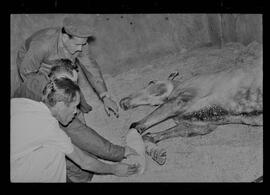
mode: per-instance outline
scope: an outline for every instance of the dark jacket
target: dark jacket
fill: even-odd
[[[99,66],[95,60],[89,56],[88,46],[87,44],[83,47],[83,51],[72,55],[68,53],[63,44],[62,39],[62,34],[60,26],[59,28],[48,28],[38,31],[28,38],[20,48],[18,52],[16,61],[19,73],[20,80],[24,81],[29,74],[34,72],[35,73],[39,72],[44,73],[48,73],[52,65],[54,60],[59,59],[69,59],[73,62],[75,62],[76,57],[80,63],[80,66],[85,66],[81,70],[86,78],[97,93],[98,95],[108,90],[105,83]]]
[[[39,31],[28,38],[18,52],[17,59],[17,63],[20,77],[22,82],[19,88],[14,92],[14,97],[20,97],[29,98],[40,102],[42,98],[42,92],[48,80],[47,75],[52,65],[53,65],[52,61],[56,59],[67,58],[75,62],[76,57],[80,62],[80,66],[87,64],[91,69],[91,73],[89,72],[85,75],[88,80],[97,93],[101,93],[107,90],[99,68],[96,62],[88,58],[88,56],[82,53],[78,56],[69,56],[64,50],[61,40],[61,28],[50,28]],[[83,150],[95,155],[106,160],[115,161],[120,161],[123,159],[125,151],[124,147],[113,144],[101,136],[91,128],[83,124],[79,119],[75,118],[67,127],[60,126],[69,136],[74,144]],[[84,98],[80,101],[87,104]]]

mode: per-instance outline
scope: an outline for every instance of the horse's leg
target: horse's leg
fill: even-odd
[[[145,144],[146,152],[150,157],[160,165],[163,165],[166,161],[166,150],[157,146],[157,143],[163,140],[175,137],[180,137],[178,136],[185,137],[189,137],[199,135],[203,135],[207,134],[211,132],[218,127],[216,126],[218,125],[209,125],[211,124],[203,125],[195,125],[190,123],[184,122],[180,122],[175,126],[169,129],[156,133],[147,133],[142,136],[143,139]]]
[[[225,117],[224,120],[215,122],[214,123],[218,125],[235,124],[239,124],[251,126],[263,126],[263,115],[261,114],[257,114],[259,115],[253,115],[247,116],[243,115],[233,115]]]
[[[195,136],[208,134],[216,129],[218,125],[214,124],[215,125],[208,123],[210,124],[201,125],[191,124],[193,123],[182,121],[184,122],[180,122],[175,126],[166,130],[160,132],[154,133],[147,133],[142,136],[143,138],[143,140],[148,141],[153,143],[157,143],[163,140],[176,137],[191,137]]]

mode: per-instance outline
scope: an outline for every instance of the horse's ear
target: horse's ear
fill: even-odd
[[[156,83],[158,81],[154,80],[151,80],[148,84],[148,86]]]
[[[179,76],[179,72],[177,71],[172,72],[168,77],[168,80],[172,80],[176,77]]]

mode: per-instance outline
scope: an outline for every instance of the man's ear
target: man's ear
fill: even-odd
[[[64,33],[63,35],[62,33],[62,38],[65,43],[68,39],[69,41],[69,36],[68,35]]]
[[[76,83],[78,80],[78,73],[74,68],[73,72],[73,76],[71,80]]]

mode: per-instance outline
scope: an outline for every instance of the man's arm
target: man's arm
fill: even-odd
[[[71,139],[73,144],[74,144],[83,150],[95,155],[103,159],[113,161],[121,161],[124,157],[126,150],[125,152],[125,147],[113,144],[99,134],[91,128],[82,123],[77,117],[66,127],[64,127],[60,124],[61,129],[63,129]]]
[[[69,158],[73,161],[83,169],[94,172],[98,173],[109,174],[113,174],[113,166],[112,166],[109,164],[104,163],[95,158],[91,156],[89,156],[79,149],[77,146],[73,145],[73,151],[72,153],[67,155],[68,159]]]
[[[78,57],[79,62],[78,65],[79,69],[82,71],[89,83],[93,88],[96,92],[99,97],[101,98],[101,96],[105,93],[107,93],[107,87],[103,77],[99,66],[95,59],[89,56],[88,51],[88,46],[85,46],[82,52]],[[90,70],[90,71],[85,67],[86,65]]]
[[[42,93],[48,81],[48,79],[44,74],[40,73],[31,73],[30,75],[29,73],[27,80],[25,80],[25,82],[20,84],[20,85],[15,91],[13,95],[13,98],[26,98],[31,99],[37,101],[42,101]]]
[[[18,67],[19,73],[24,82],[29,75],[32,73],[36,73],[39,71],[41,64],[41,63],[48,52],[47,51],[47,44],[39,41],[32,41],[28,49],[23,56],[20,56],[20,59],[17,59],[18,63]]]
[[[128,176],[137,173],[138,169],[138,165],[130,165],[122,163],[112,164],[105,163],[93,157],[86,154],[73,144],[73,151],[72,153],[67,155],[70,159],[80,166],[82,169],[97,173],[108,174],[112,174],[118,176]]]
[[[95,91],[104,104],[104,108],[107,115],[109,116],[113,113],[117,118],[119,117],[117,104],[109,95],[107,91],[107,88],[103,78],[99,67],[97,63],[94,59],[88,57],[88,55],[82,52],[78,58],[79,59],[78,66],[81,71],[85,76],[89,83]],[[91,73],[87,70],[85,66],[87,63],[91,69]]]

